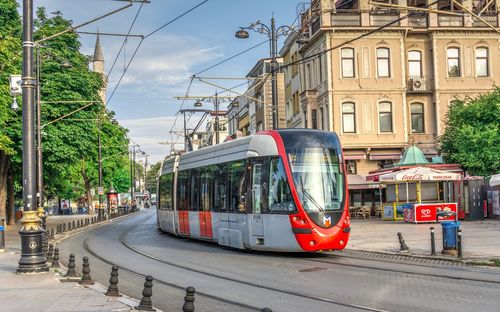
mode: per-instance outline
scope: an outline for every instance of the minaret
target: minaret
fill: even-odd
[[[106,97],[107,81],[107,77],[104,72],[104,58],[100,41],[99,33],[97,31],[97,35],[95,47],[93,59],[93,71],[101,74],[104,82],[104,86],[103,87],[100,91],[99,93],[103,102],[104,105],[106,105]]]

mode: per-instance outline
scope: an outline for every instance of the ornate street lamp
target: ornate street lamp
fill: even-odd
[[[270,47],[272,86],[272,107],[273,125],[273,129],[278,129],[278,103],[277,80],[277,73],[279,69],[277,61],[277,38],[280,36],[286,36],[292,32],[297,34],[299,39],[304,37],[294,29],[287,25],[283,25],[277,28],[276,28],[274,16],[272,18],[270,27],[260,22],[259,20],[247,27],[241,27],[235,34],[235,38],[244,39],[250,38],[247,29],[263,34],[267,35],[271,43]],[[301,42],[304,43],[303,39]]]

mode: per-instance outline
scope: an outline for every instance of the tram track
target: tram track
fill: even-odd
[[[123,231],[119,237],[120,244],[135,253],[141,256],[169,266],[207,276],[230,282],[275,292],[279,294],[284,294],[301,298],[364,311],[376,311],[381,312],[386,310],[343,302],[332,299],[313,296],[290,290],[263,285],[234,278],[215,273],[209,272],[173,262],[148,253],[137,248],[127,241],[127,235],[143,224],[134,224]],[[342,263],[319,259],[301,259],[309,262],[325,264],[336,266],[341,266],[397,273],[438,278],[445,278],[455,281],[459,280],[483,283],[500,284],[500,282],[491,280],[457,277],[440,274],[433,274],[421,272],[414,272],[398,269],[382,268],[374,266],[366,265]],[[226,299],[220,296],[210,294],[203,292],[196,292],[201,296],[246,309],[258,311],[262,308]],[[109,227],[106,228],[87,237],[84,241],[84,246],[85,250],[95,257],[108,264],[112,264],[110,261],[100,256],[90,248],[89,241],[96,236],[105,231],[112,229]],[[181,290],[185,290],[183,286],[161,280],[155,279],[155,282],[165,286]],[[143,277],[146,275],[129,268],[122,267],[120,268],[135,276]],[[351,258],[353,257],[339,255],[334,256],[345,258]],[[146,221],[151,216],[147,215],[142,221]],[[396,262],[386,261],[382,261],[394,264]],[[116,223],[112,228],[121,225]],[[361,259],[363,260],[376,261],[372,259]]]
[[[131,246],[126,240],[126,236],[141,224],[131,226],[122,233],[119,238],[120,243],[128,249],[135,253],[160,263],[184,270],[239,284],[275,292],[280,294],[284,294],[304,299],[321,302],[362,311],[383,312],[387,312],[387,310],[364,306],[356,304],[341,302],[336,300],[309,295],[298,292],[268,286],[241,280],[193,268],[168,261],[147,253]],[[197,295],[202,296],[238,307],[251,310],[259,311],[263,308],[238,302],[197,290]],[[89,254],[107,264],[113,265],[114,263],[99,255],[90,248],[89,241],[100,234],[120,225],[116,224],[111,227],[107,227],[86,237],[83,243],[83,247]],[[174,288],[180,290],[185,290],[185,286],[180,285],[155,278],[155,282],[165,286]],[[131,275],[144,278],[146,275],[129,268],[120,266],[120,269],[127,272]],[[149,219],[148,215],[144,220]]]
[[[464,281],[493,284],[500,285],[500,280],[496,280],[482,279],[472,278],[457,276],[453,276],[442,274],[434,274],[422,272],[413,272],[408,270],[396,269],[387,268],[387,267],[382,268],[374,266],[356,264],[346,263],[342,263],[334,261],[330,261],[317,259],[302,259],[305,261],[316,263],[326,264],[333,265],[364,269],[375,270],[379,271],[397,273],[430,277],[435,278],[440,278],[449,279],[455,281]],[[375,260],[371,259],[348,257],[350,256],[335,255],[336,257],[340,257],[348,259],[354,259],[366,261],[378,262],[382,262],[392,264],[403,264],[399,262]],[[449,268],[443,267],[437,267],[441,270],[447,270],[451,272],[455,272],[458,271]],[[414,265],[417,266],[429,268],[437,268],[427,265]],[[472,271],[468,271],[472,273]]]

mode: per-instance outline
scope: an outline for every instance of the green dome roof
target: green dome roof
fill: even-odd
[[[398,165],[410,165],[427,164],[429,163],[425,157],[424,153],[417,147],[417,146],[413,145],[408,148],[405,151]]]

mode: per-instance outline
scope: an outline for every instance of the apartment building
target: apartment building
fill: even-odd
[[[250,135],[263,130],[272,129],[273,124],[272,115],[272,96],[271,59],[260,59],[245,77],[249,80],[248,87],[243,96],[239,96],[228,106],[228,113],[229,135],[234,137],[238,132],[238,135]],[[285,96],[284,77],[282,73],[278,73],[276,79],[277,79],[278,101],[278,128],[286,128],[285,103]],[[283,60],[279,58],[277,63],[282,64]]]
[[[437,137],[444,132],[446,113],[454,100],[489,92],[500,83],[500,37],[498,26],[500,0],[476,1],[469,0],[457,1],[403,0],[358,1],[352,0],[312,0],[310,7],[301,16],[301,32],[308,35],[309,43],[299,44],[289,38],[281,51],[286,65],[299,59],[300,65],[284,66],[287,110],[287,124],[292,127],[317,128],[337,132],[341,138],[348,171],[353,174],[366,175],[370,171],[398,162],[405,148],[415,143],[429,160],[438,155]],[[392,24],[382,29],[377,28],[388,23]]]

